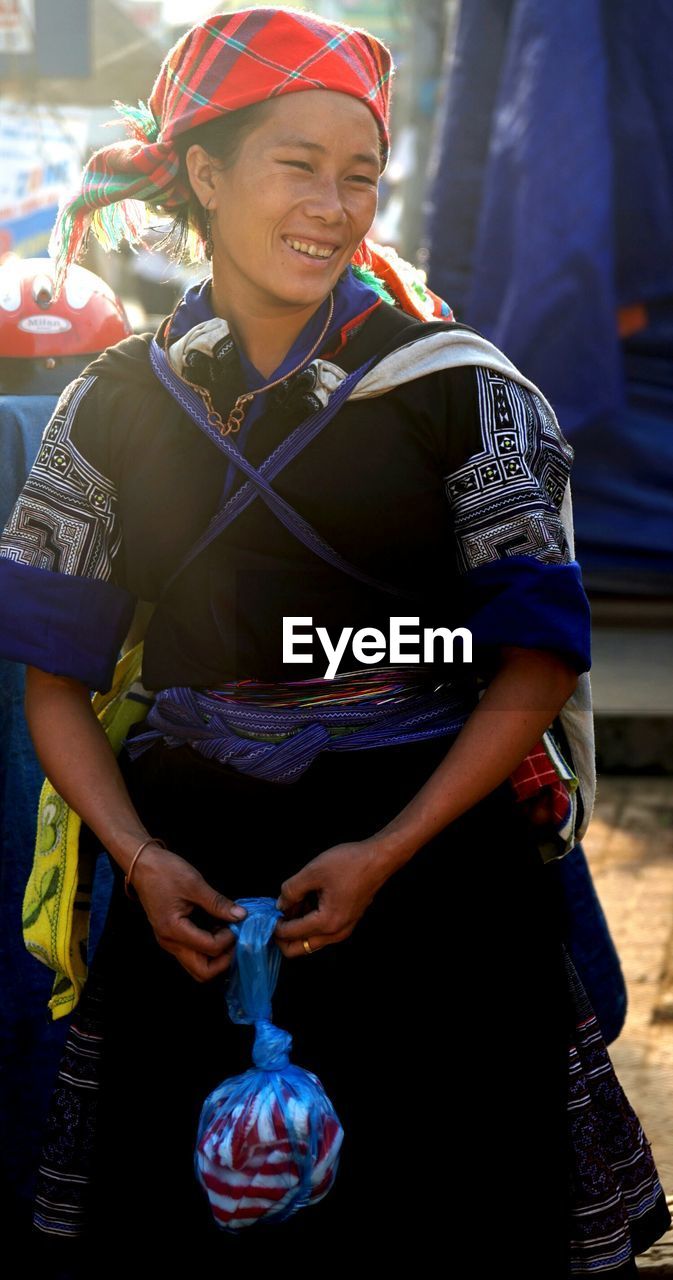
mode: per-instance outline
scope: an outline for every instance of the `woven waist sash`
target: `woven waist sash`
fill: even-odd
[[[206,758],[225,763],[246,774],[269,781],[291,783],[309,767],[321,751],[351,751],[397,745],[457,734],[472,711],[464,692],[443,685],[438,690],[416,693],[395,702],[312,705],[270,707],[188,688],[161,690],[143,725],[143,731],[125,742],[127,750],[133,760],[159,740],[172,747],[187,744]]]

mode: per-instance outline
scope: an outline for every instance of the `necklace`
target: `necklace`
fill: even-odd
[[[244,393],[238,397],[225,422],[215,409],[209,391],[198,384],[192,382],[181,374],[179,375],[188,386],[198,393],[205,405],[209,424],[217,429],[222,436],[237,431],[243,422],[248,406],[256,396],[276,386],[292,377],[304,367],[319,348],[323,341],[331,323],[334,310],[334,293],[330,292],[328,315],[319,336],[309,352],[291,371],[255,390]],[[173,316],[166,332],[165,344],[166,350]]]

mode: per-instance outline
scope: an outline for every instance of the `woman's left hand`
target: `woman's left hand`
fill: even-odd
[[[344,843],[330,848],[313,859],[300,871],[283,884],[276,906],[287,916],[277,924],[274,936],[284,956],[290,958],[308,954],[302,942],[307,939],[312,952],[345,940],[352,932],[376,894],[391,874],[381,845],[372,839],[359,842]]]

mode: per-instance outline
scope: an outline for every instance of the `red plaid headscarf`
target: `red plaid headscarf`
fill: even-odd
[[[84,168],[80,190],[60,209],[50,245],[61,278],[68,264],[80,256],[90,229],[107,249],[117,247],[125,237],[132,244],[139,240],[145,227],[145,203],[174,211],[188,200],[190,191],[179,178],[179,158],[172,141],[184,132],[244,106],[301,90],[328,89],[348,94],[367,104],[377,122],[385,164],[389,149],[388,114],[392,58],[387,48],[370,34],[298,10],[261,7],[211,17],[187,32],[170,50],[161,67],[147,106],[141,102],[137,109],[116,103],[134,140],[118,142],[96,151]]]

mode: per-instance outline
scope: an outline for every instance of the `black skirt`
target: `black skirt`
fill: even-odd
[[[192,1170],[195,1136],[201,1104],[216,1084],[251,1066],[252,1031],[227,1020],[223,977],[200,985],[157,943],[140,903],[127,900],[118,867],[109,914],[73,1026],[46,1133],[34,1219],[42,1249],[91,1258],[144,1247],[167,1265],[180,1253],[226,1265],[287,1260],[288,1275],[367,1256],[393,1268],[428,1267],[440,1253],[451,1277],[484,1272],[497,1257],[522,1279],[566,1280],[569,1274],[578,1188],[569,1111],[569,1046],[577,1044],[578,992],[569,981],[557,892],[505,785],[424,847],[385,884],[348,941],[281,963],[273,1020],[293,1035],[292,1061],[318,1074],[344,1126],[345,1139],[337,1182],[326,1198],[275,1227],[259,1225],[234,1237],[218,1230]],[[257,781],[197,756],[191,749],[156,746],[133,763],[123,753],[121,770],[148,831],[198,867],[210,884],[230,897],[278,894],[282,881],[327,847],[373,834],[405,806],[444,756],[447,742],[321,756],[293,785]],[[645,1249],[670,1222],[652,1165],[652,1202],[640,1216],[638,1246]],[[617,1125],[623,1153],[628,1126],[640,1128],[627,1102]],[[637,1275],[632,1258],[624,1256],[609,1276]]]

